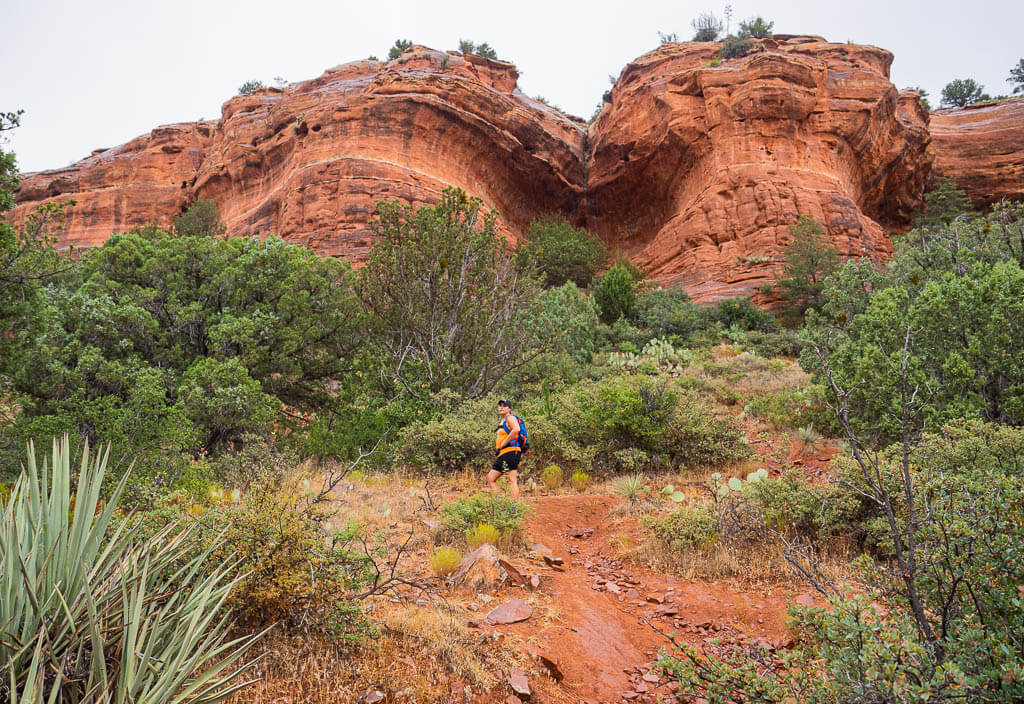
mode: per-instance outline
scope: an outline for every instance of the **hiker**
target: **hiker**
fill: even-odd
[[[496,429],[496,458],[487,477],[490,492],[497,492],[497,480],[504,475],[508,476],[511,488],[511,495],[513,499],[518,499],[519,495],[518,476],[518,468],[522,453],[520,434],[520,425],[516,416],[511,413],[511,406],[509,400],[501,399],[498,403],[498,412],[502,420]]]

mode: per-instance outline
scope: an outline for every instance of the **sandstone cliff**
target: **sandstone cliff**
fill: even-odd
[[[593,156],[588,179],[588,219],[605,240],[620,248],[664,283],[683,285],[697,300],[711,300],[751,292],[774,278],[791,225],[806,214],[824,223],[830,237],[844,255],[884,256],[892,247],[882,225],[901,224],[919,207],[929,168],[927,118],[915,96],[900,97],[888,78],[892,54],[873,47],[827,43],[816,37],[780,37],[760,42],[760,50],[743,57],[717,62],[717,43],[667,44],[627,65],[613,91],[611,100],[592,129]]]
[[[416,47],[391,62],[360,61],[334,68],[313,80],[230,99],[218,121],[164,126],[117,148],[100,150],[68,168],[25,175],[11,219],[19,222],[37,203],[58,197],[78,200],[63,238],[69,245],[96,246],[113,233],[151,222],[167,227],[195,198],[215,199],[231,236],[276,234],[324,253],[359,261],[373,239],[367,226],[377,200],[396,198],[415,205],[433,203],[444,185],[458,185],[500,211],[502,232],[515,240],[534,217],[557,211],[584,225],[667,284],[683,286],[699,301],[753,292],[776,276],[790,227],[803,214],[819,219],[843,254],[883,257],[891,250],[884,228],[903,228],[920,205],[932,168],[959,181],[981,205],[1001,196],[1024,197],[1024,100],[930,115],[911,92],[899,94],[888,79],[892,54],[874,47],[830,43],[812,36],[775,36],[747,56],[718,62],[716,43],[665,44],[626,66],[596,122],[591,126],[525,96],[517,88],[518,74],[513,64]]]
[[[1005,198],[1017,200],[1024,197],[1024,97],[955,109],[941,110],[931,114],[930,129],[934,154],[934,175],[949,177],[967,192],[975,207],[982,208]]]
[[[501,212],[501,226],[514,238],[540,213],[573,211],[582,191],[585,124],[525,96],[516,88],[518,73],[512,64],[414,47],[392,62],[359,61],[328,70],[321,77],[282,89],[268,88],[226,102],[219,122],[169,125],[115,149],[101,150],[65,169],[25,174],[12,220],[23,218],[37,202],[58,197],[77,199],[66,232],[66,242],[87,246],[100,244],[112,233],[150,222],[166,227],[196,198],[214,198],[231,236],[277,234],[326,254],[360,260],[371,242],[367,224],[379,199],[399,199],[414,205],[434,203],[445,185],[459,186]]]

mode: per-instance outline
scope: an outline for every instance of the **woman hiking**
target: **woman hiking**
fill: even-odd
[[[510,403],[506,398],[498,401],[498,410],[501,420],[496,429],[496,458],[487,477],[489,489],[492,493],[496,493],[498,489],[496,482],[503,474],[508,476],[511,488],[511,496],[514,500],[519,498],[518,475],[518,468],[522,453],[522,445],[520,437],[520,425],[516,416],[511,413]]]

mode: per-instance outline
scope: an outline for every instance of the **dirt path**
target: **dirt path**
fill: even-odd
[[[735,642],[776,643],[785,639],[785,593],[742,591],[729,584],[684,581],[616,560],[608,542],[615,534],[611,512],[620,500],[607,496],[542,496],[531,502],[534,508],[528,528],[532,542],[543,544],[564,561],[564,570],[543,569],[542,592],[551,598],[554,617],[541,627],[528,621],[505,629],[557,659],[565,678],[557,685],[543,684],[535,701],[558,703],[655,702],[672,691],[668,683],[660,683],[649,672],[660,648],[669,644],[662,634],[677,631],[679,638],[696,644],[716,637]]]

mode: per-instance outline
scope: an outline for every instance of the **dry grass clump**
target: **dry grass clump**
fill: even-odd
[[[495,527],[486,523],[479,523],[465,533],[469,547],[474,550],[484,544],[498,545],[501,538],[501,532]]]
[[[581,470],[577,470],[570,476],[570,484],[576,491],[581,492],[585,491],[592,482],[592,478],[590,474]]]
[[[383,615],[383,628],[387,638],[401,643],[402,648],[414,656],[417,661],[426,661],[442,667],[451,674],[462,679],[475,688],[489,689],[495,684],[494,675],[502,671],[503,664],[511,658],[514,653],[506,651],[503,641],[481,645],[477,634],[471,633],[460,617],[448,608],[441,606],[422,607],[410,605],[390,610]]]
[[[541,474],[541,483],[549,490],[555,490],[562,486],[564,479],[564,474],[562,468],[556,464],[549,464],[543,470]]]
[[[322,637],[274,631],[256,645],[254,654],[263,656],[254,669],[246,674],[257,681],[229,698],[228,704],[280,704],[286,702],[309,704],[354,704],[360,693],[371,687],[384,691],[389,702],[431,702],[450,701],[452,689],[467,686],[477,694],[499,687],[495,678],[510,666],[529,667],[522,656],[502,640],[480,644],[480,634],[469,631],[461,618],[447,607],[403,605],[393,609],[386,604],[379,615],[381,637],[359,647],[341,648]],[[396,668],[400,668],[401,676],[396,678]]]
[[[455,571],[461,561],[462,557],[457,549],[449,547],[442,547],[435,550],[431,555],[429,559],[430,566],[435,574],[440,577],[446,577]]]

